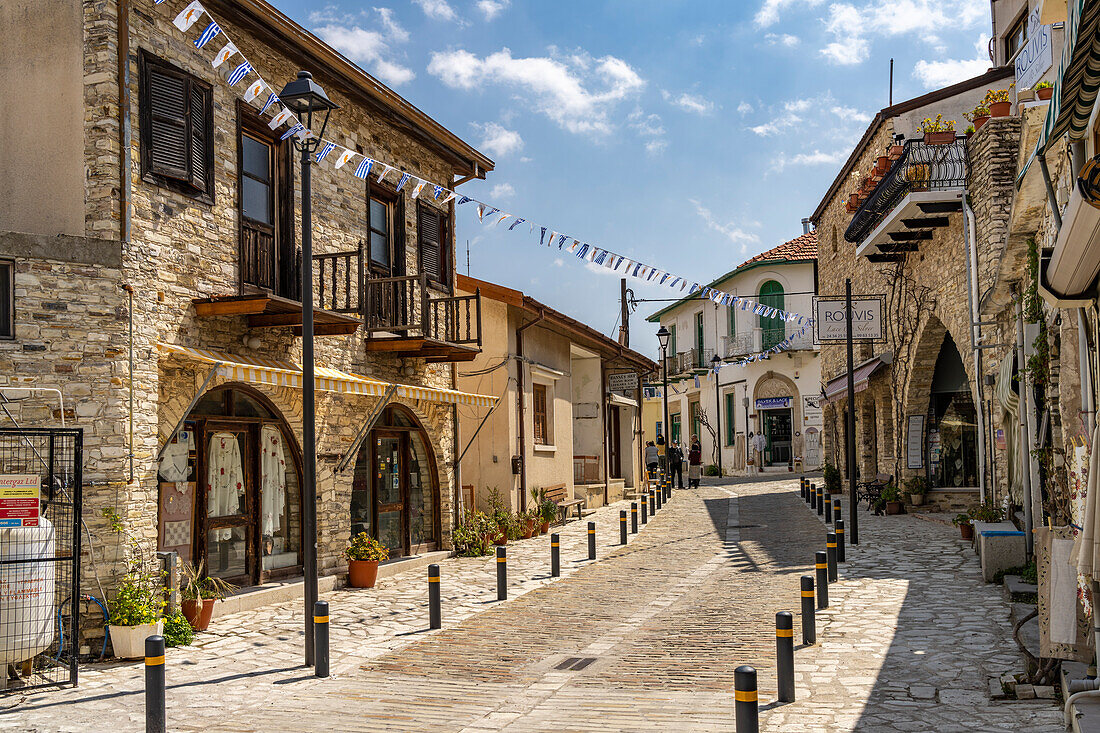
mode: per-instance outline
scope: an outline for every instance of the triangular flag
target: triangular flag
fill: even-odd
[[[545,237],[547,229],[546,227],[540,227],[541,231],[540,238],[540,246],[544,244]]]
[[[293,115],[289,110],[284,107],[281,112],[274,117],[272,119],[269,123],[269,128],[273,130],[278,128],[281,125],[293,117]]]
[[[507,213],[503,213],[497,221],[496,224],[498,225],[503,222],[512,215]]]
[[[483,219],[485,211],[485,204],[478,203],[477,208],[477,213],[479,220],[483,222]]]
[[[377,182],[382,182],[387,174],[395,168],[387,164],[379,164],[384,168],[379,174],[377,178]]]
[[[518,218],[508,227],[508,231],[512,231],[516,226],[525,221],[526,220],[522,218]]]
[[[396,187],[396,191],[399,192],[401,191],[403,187],[411,177],[411,175],[407,173],[402,172],[399,181],[398,185]]]
[[[412,198],[415,199],[419,196],[425,186],[426,186],[427,182],[422,179],[418,179],[418,181],[414,189],[412,194]]]
[[[337,170],[341,168],[357,153],[355,151],[345,148],[339,155],[336,160],[334,166]]]
[[[447,190],[448,195],[442,200],[441,204],[445,205],[455,199],[457,195],[455,192]]]
[[[285,140],[292,136],[297,134],[304,129],[304,125],[300,122],[296,122],[295,124],[283,133],[280,139]]]
[[[217,68],[229,58],[238,52],[237,46],[231,42],[229,42],[217,53],[212,61],[213,68]]]
[[[433,199],[438,201],[440,197],[446,189],[442,186],[433,184]]]
[[[244,96],[245,102],[252,102],[266,87],[265,83],[262,79],[254,82],[246,89]]]
[[[229,76],[227,82],[230,86],[234,86],[246,77],[253,70],[249,62],[245,61],[238,66]]]
[[[474,200],[464,195],[463,195],[458,198],[456,205],[461,205],[470,202]]]
[[[315,160],[319,162],[323,161],[335,148],[336,144],[332,142],[327,142],[315,156]]]
[[[204,8],[198,0],[194,0],[185,7],[177,16],[174,21],[174,25],[182,32],[186,31],[200,18],[204,11]]]
[[[267,100],[263,106],[260,112],[261,115],[265,114],[272,105],[279,102],[280,100],[276,94],[273,93],[269,95]]]
[[[195,46],[200,49],[204,47],[211,40],[221,33],[222,31],[219,25],[215,22],[211,22],[197,40],[193,41]]]
[[[354,173],[355,176],[364,180],[370,174],[374,161],[369,158],[364,158],[357,167]]]

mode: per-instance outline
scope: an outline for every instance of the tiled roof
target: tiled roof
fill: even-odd
[[[813,260],[817,259],[817,234],[815,230],[791,240],[749,259],[738,266],[738,270],[750,264],[765,261],[780,261]]]

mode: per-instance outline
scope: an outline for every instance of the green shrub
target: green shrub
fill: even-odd
[[[194,632],[191,626],[182,613],[178,612],[164,618],[163,634],[165,641],[165,645],[169,647],[186,646],[192,644],[194,637]]]
[[[824,477],[826,492],[833,494],[842,494],[842,478],[839,469],[833,465],[826,463],[824,470]]]
[[[452,538],[456,552],[459,556],[468,557],[478,557],[490,554],[489,545],[489,536],[497,532],[497,524],[483,512],[468,510],[453,534]]]
[[[361,532],[349,540],[349,544],[345,550],[345,555],[349,560],[364,561],[386,561],[389,557],[388,549],[377,540],[373,538],[365,532]]]
[[[721,472],[717,465],[706,465],[704,471],[704,475],[711,477],[716,477],[721,476]]]

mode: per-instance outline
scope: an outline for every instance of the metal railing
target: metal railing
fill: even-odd
[[[957,138],[952,142],[941,144],[926,144],[923,139],[906,140],[901,154],[853,216],[844,236],[846,241],[857,244],[862,242],[907,195],[913,192],[959,189],[965,186],[967,168],[965,138]]]
[[[752,332],[723,337],[723,344],[722,355],[726,358],[736,357],[751,354],[754,349],[754,340]]]

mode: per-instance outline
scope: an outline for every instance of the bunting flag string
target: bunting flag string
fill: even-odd
[[[457,207],[474,201],[479,221],[485,223],[487,217],[495,227],[511,217],[513,221],[506,231],[512,232],[521,223],[528,222],[530,235],[539,230],[539,244],[551,247],[556,243],[559,250],[566,249],[580,259],[618,271],[621,264],[626,275],[672,289],[712,300],[715,304],[752,311],[756,315],[798,324],[802,328],[783,342],[760,354],[731,363],[744,364],[763,359],[786,348],[793,339],[805,333],[814,323],[810,317],[777,308],[713,288],[582,241],[560,231],[502,211],[487,203],[459,194],[447,187],[427,181],[396,166],[370,158],[345,145],[322,139],[315,160],[322,163],[338,146],[343,151],[333,159],[333,168],[339,170],[358,155],[363,159],[352,169],[356,177],[366,178],[377,164],[379,182],[383,182],[391,171],[398,173],[396,190],[400,191],[414,177],[417,182],[412,192],[415,199],[426,185],[432,185],[433,199],[445,206],[454,200]],[[280,104],[278,96],[232,41],[216,18],[197,0],[191,0],[174,19],[173,24],[181,32],[186,33],[206,14],[211,21],[193,44],[200,51],[214,38],[220,36],[227,42],[212,59],[213,68],[218,68],[233,55],[241,54],[243,61],[228,75],[227,83],[234,87],[251,74],[258,79],[243,92],[246,101],[255,102],[266,88],[270,92],[260,111],[265,116],[273,106],[278,110],[269,122],[271,130],[290,125],[281,135],[284,140],[294,136],[304,140],[314,135],[290,110]]]

